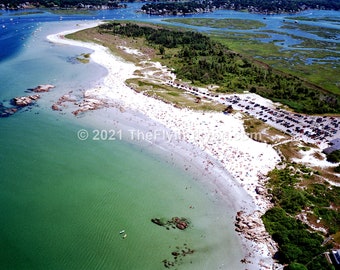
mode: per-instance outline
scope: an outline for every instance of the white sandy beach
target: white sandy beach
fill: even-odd
[[[77,25],[74,29],[53,35],[48,36],[48,40],[54,43],[85,47],[94,51],[91,55],[92,60],[105,67],[108,71],[108,75],[98,87],[86,91],[86,96],[92,98],[103,100],[113,100],[118,103],[124,108],[137,111],[168,128],[172,133],[151,129],[147,134],[137,131],[130,131],[130,140],[143,139],[153,142],[160,138],[170,143],[170,147],[184,141],[202,150],[212,158],[202,162],[207,173],[215,173],[215,170],[221,166],[230,173],[237,182],[244,188],[254,201],[254,208],[250,211],[257,211],[253,214],[259,216],[269,207],[269,202],[255,192],[256,187],[263,185],[263,176],[273,169],[280,160],[279,156],[271,146],[257,142],[247,137],[242,124],[241,115],[225,115],[221,113],[208,112],[197,112],[186,109],[178,109],[171,105],[136,92],[125,85],[125,80],[134,77],[133,73],[138,67],[111,54],[108,49],[100,45],[81,42],[65,39],[63,35],[98,25],[98,23],[88,23],[90,24]],[[252,259],[253,264],[247,265],[248,269],[271,269],[272,260],[268,247],[264,244],[248,243],[249,253],[257,254]],[[228,191],[228,186],[222,179],[220,184]],[[194,152],[190,158],[195,158]]]

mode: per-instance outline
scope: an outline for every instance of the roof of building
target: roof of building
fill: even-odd
[[[331,141],[330,142],[331,146],[323,150],[323,151],[325,154],[329,154],[337,150],[340,150],[340,138],[336,138],[338,139],[335,139]]]
[[[340,250],[333,250],[332,253],[334,257],[335,263],[338,265],[340,265]]]

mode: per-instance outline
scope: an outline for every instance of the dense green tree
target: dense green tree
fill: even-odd
[[[297,263],[292,263],[286,267],[285,270],[308,270],[304,265]]]
[[[338,166],[334,168],[334,170],[336,173],[340,173],[340,165],[338,165]]]
[[[262,218],[267,231],[271,234],[273,238],[279,245],[279,250],[278,254],[280,262],[284,264],[298,263],[304,265],[305,265],[312,259],[325,251],[325,247],[321,247],[322,237],[316,233],[311,233],[307,230],[307,226],[294,218],[289,216],[281,207],[274,207],[266,212]],[[323,259],[324,258],[317,258],[316,262]],[[316,268],[307,268],[311,270]]]
[[[327,161],[334,163],[336,163],[340,162],[340,150],[335,150],[337,151],[334,151],[327,155]]]

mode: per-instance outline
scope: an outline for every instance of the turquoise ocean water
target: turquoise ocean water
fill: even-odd
[[[95,63],[77,65],[72,59],[88,50],[83,48],[55,45],[46,41],[46,35],[68,28],[75,23],[53,23],[37,24],[37,31],[25,41],[21,50],[14,56],[4,60],[0,66],[1,76],[1,96],[5,105],[13,97],[26,94],[25,90],[47,82],[56,86],[50,93],[43,94],[37,106],[23,110],[11,117],[1,119],[0,146],[0,269],[164,269],[163,260],[175,261],[171,252],[187,248],[195,250],[194,254],[179,258],[174,269],[239,269],[243,256],[239,239],[234,231],[232,215],[236,214],[228,208],[228,203],[212,191],[212,187],[200,184],[208,179],[198,174],[194,176],[163,158],[161,152],[155,153],[152,149],[125,141],[82,141],[77,138],[77,131],[82,128],[92,128],[96,124],[90,116],[77,119],[72,115],[53,112],[50,108],[57,98],[70,91],[86,89],[99,82],[107,72]],[[152,223],[150,218],[159,217],[170,218],[174,216],[186,217],[191,220],[192,227],[185,231],[167,230]],[[127,237],[123,240],[120,230],[125,230]],[[104,123],[97,123],[102,129]]]
[[[238,240],[233,233],[231,214],[218,197],[212,196],[210,191],[204,189],[188,174],[137,146],[122,142],[78,141],[75,131],[81,127],[74,122],[61,119],[51,115],[36,114],[32,111],[25,113],[2,122],[2,142],[6,141],[1,148],[1,197],[1,248],[0,257],[1,269],[163,269],[162,260],[172,259],[171,252],[186,245],[197,252],[183,259],[180,269],[217,269],[222,263],[237,266],[241,255]],[[157,226],[149,221],[154,217],[163,217],[170,218],[174,216],[187,217],[192,221],[192,227],[186,231],[170,230]],[[129,237],[123,240],[119,232],[124,229]]]

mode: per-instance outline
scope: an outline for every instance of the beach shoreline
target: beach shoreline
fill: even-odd
[[[234,197],[232,208],[236,211],[243,211],[249,215],[253,214],[259,218],[270,206],[269,201],[255,191],[259,187],[263,187],[264,175],[273,168],[280,160],[279,156],[273,148],[268,145],[254,141],[247,136],[244,130],[240,114],[232,115],[225,115],[221,113],[209,112],[196,112],[186,109],[178,109],[171,105],[136,92],[125,84],[126,79],[134,77],[133,73],[138,67],[115,56],[106,48],[100,45],[65,39],[66,34],[93,27],[100,23],[95,23],[77,24],[74,28],[64,32],[47,36],[48,40],[53,43],[84,47],[94,50],[90,58],[108,70],[108,74],[103,80],[102,84],[94,88],[86,90],[84,96],[89,99],[114,103],[123,110],[115,111],[124,115],[125,122],[129,119],[130,123],[126,126],[117,124],[116,130],[124,129],[126,131],[124,139],[136,143],[144,143],[145,145],[156,146],[163,151],[171,149],[171,152],[180,153],[180,158],[175,161],[180,164],[184,159],[184,169],[194,172],[198,166],[210,179],[215,179],[213,184],[217,193],[224,197]],[[261,243],[245,239],[242,235],[242,240],[245,250],[245,254],[253,254],[247,258],[252,263],[247,265],[248,269],[263,269],[269,269],[274,262],[268,246],[269,237]]]

